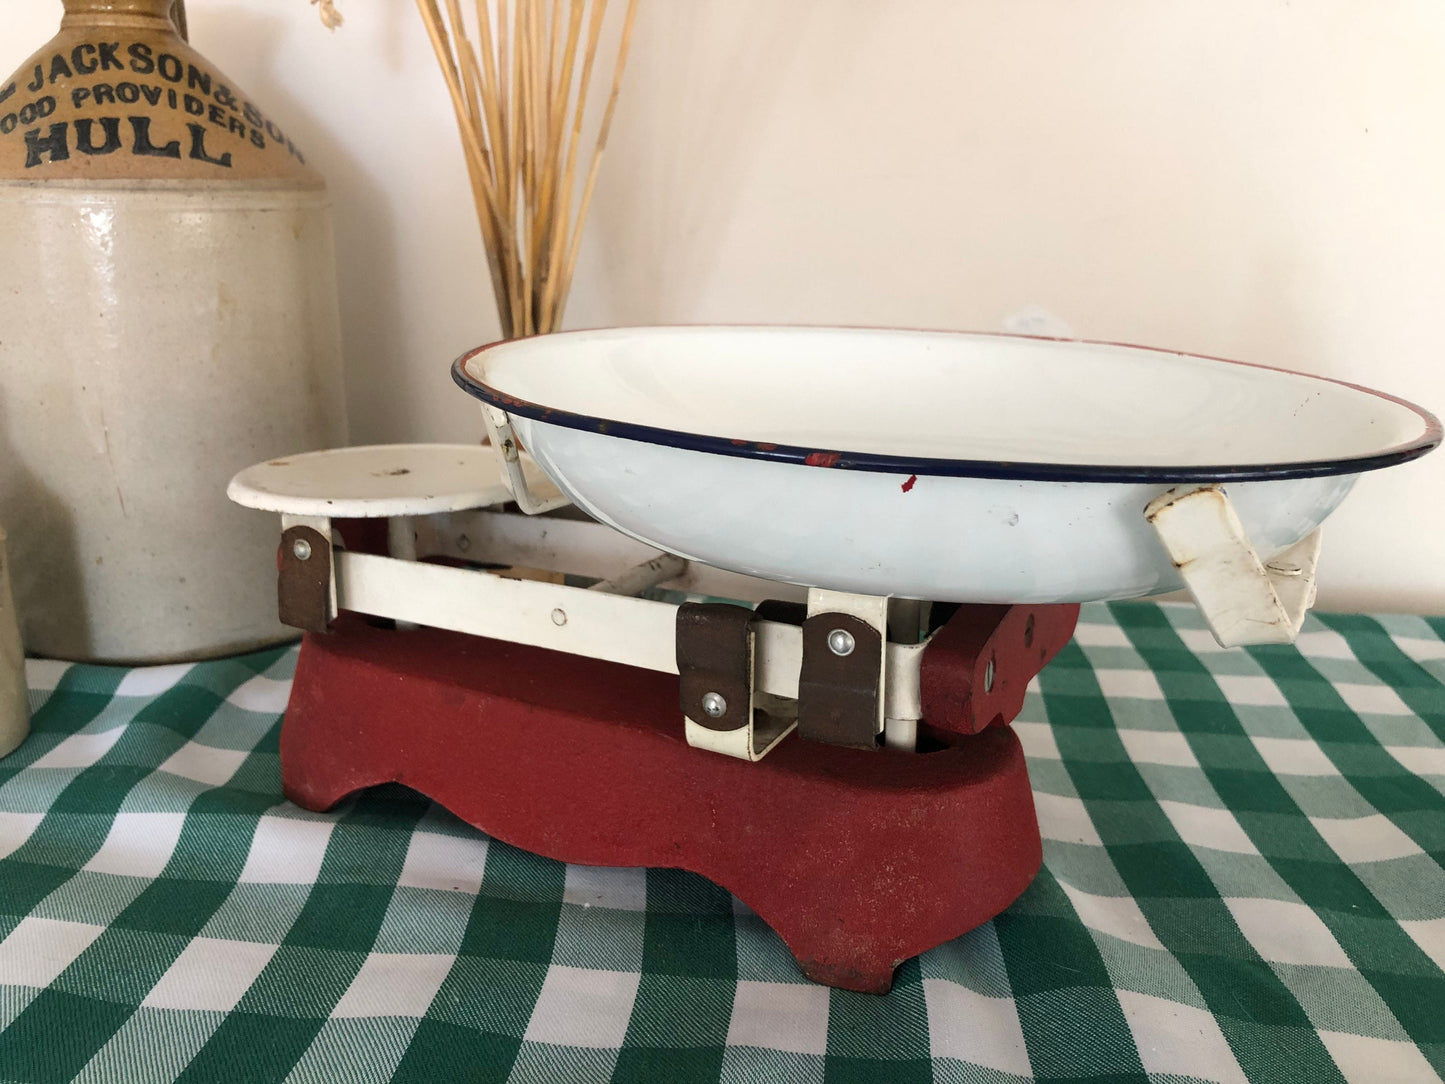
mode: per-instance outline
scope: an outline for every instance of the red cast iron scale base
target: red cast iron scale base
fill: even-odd
[[[781,936],[810,980],[852,990],[885,994],[898,964],[986,922],[1016,899],[1039,870],[1042,847],[1019,739],[1005,724],[1022,706],[1023,687],[1071,636],[1078,607],[964,607],[926,649],[923,676],[927,735],[952,743],[925,754],[863,751],[805,742],[794,733],[758,764],[693,749],[684,742],[676,676],[428,628],[395,632],[344,613],[330,634],[305,636],[280,738],[285,796],[306,809],[323,812],[363,788],[395,781],[417,790],[496,839],[556,860],[582,865],[674,867],[698,873],[738,896]],[[985,695],[984,668],[992,657],[996,671]]]

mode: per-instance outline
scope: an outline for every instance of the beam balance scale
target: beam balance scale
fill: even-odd
[[[229,487],[235,502],[282,515],[278,591],[282,621],[306,631],[280,741],[284,792],[301,807],[324,811],[358,790],[390,781],[409,785],[500,840],[567,863],[687,868],[734,892],[782,937],[809,979],[847,989],[886,993],[899,963],[983,923],[1013,902],[1040,868],[1041,846],[1022,749],[1010,728],[1030,681],[1071,638],[1080,603],[1188,588],[1221,644],[1291,642],[1313,597],[1320,525],[1362,472],[1414,459],[1441,442],[1440,423],[1425,411],[1378,393],[1305,375],[1140,348],[1002,336],[820,329],[668,328],[569,333],[488,346],[457,360],[454,379],[481,402],[491,446],[419,445],[340,449],[274,460],[243,471]]]

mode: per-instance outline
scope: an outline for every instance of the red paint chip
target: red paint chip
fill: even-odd
[[[902,485],[901,488],[904,493],[910,492],[914,487],[919,477],[915,474],[909,477]]]
[[[813,452],[806,457],[805,463],[810,466],[825,467],[831,467],[836,466],[840,458],[840,454],[835,452]]]

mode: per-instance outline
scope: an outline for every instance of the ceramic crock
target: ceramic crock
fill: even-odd
[[[0,516],[9,526],[15,595],[26,645],[34,653],[71,660],[150,662],[205,657],[283,639],[269,579],[276,543],[273,530],[225,501],[226,482],[240,467],[275,455],[345,443],[345,427],[332,231],[325,182],[276,119],[179,36],[167,13],[172,0],[66,0],[60,33],[0,86]]]
[[[6,532],[0,527],[0,757],[5,756],[19,746],[29,732],[28,692],[24,668],[24,658],[19,637],[18,625],[10,590],[6,552]]]

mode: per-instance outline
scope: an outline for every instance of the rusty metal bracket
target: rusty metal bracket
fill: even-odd
[[[733,605],[685,603],[679,607],[677,617],[677,657],[680,676],[680,706],[685,716],[703,728],[717,732],[729,732],[747,726],[750,721],[755,640],[752,628],[753,611]]]
[[[757,620],[773,622],[801,627],[808,615],[807,605],[803,602],[793,602],[775,599],[768,599],[758,603],[754,611]]]
[[[816,612],[803,623],[803,655],[800,673],[798,706],[800,735],[807,740],[862,749],[876,749],[883,729],[883,675],[885,642],[882,632],[870,622],[852,614],[836,612]]]
[[[765,755],[791,730],[796,720],[785,702],[755,690],[756,647],[755,614],[745,607],[722,604],[685,603],[678,608],[676,627],[676,654],[680,677],[679,698],[689,745],[753,761]]]
[[[279,557],[278,591],[279,619],[283,624],[314,633],[327,633],[336,615],[335,588],[331,542],[321,531],[309,525],[294,525],[283,531]]]

